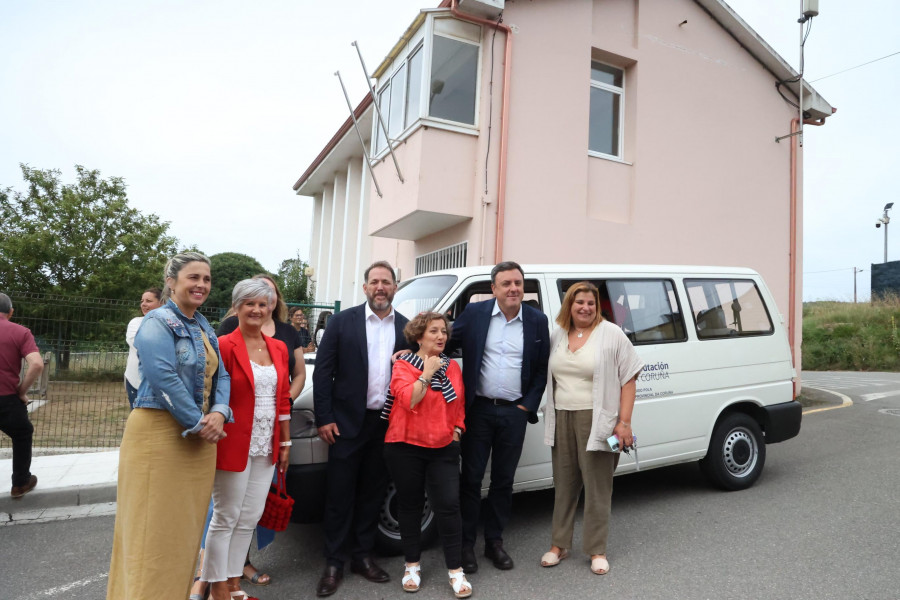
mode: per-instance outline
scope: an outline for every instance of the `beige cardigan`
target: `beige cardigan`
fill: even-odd
[[[590,435],[586,451],[612,451],[606,440],[612,434],[617,421],[622,387],[631,379],[642,370],[644,365],[627,336],[618,326],[606,320],[600,322],[587,343],[594,344],[595,358],[592,392],[593,415]],[[556,411],[554,405],[555,378],[552,369],[548,369],[548,374],[546,394],[547,399],[544,411],[545,433],[545,443],[550,446],[554,446],[555,436]],[[561,328],[556,328],[551,335],[550,342],[551,353],[561,343],[567,343],[567,332]]]

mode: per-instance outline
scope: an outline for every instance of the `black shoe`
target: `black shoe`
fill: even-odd
[[[464,574],[475,574],[478,570],[478,566],[474,550],[474,548],[470,546],[464,546],[461,550],[461,561]]]
[[[351,572],[361,575],[369,581],[377,583],[384,583],[390,581],[390,577],[388,573],[381,568],[370,558],[366,558],[359,560],[351,561]]]
[[[317,585],[316,591],[316,595],[320,597],[330,596],[336,592],[342,578],[342,568],[329,565],[325,569]]]
[[[36,486],[38,481],[36,475],[31,475],[29,479],[26,483],[21,486],[12,486],[10,495],[14,499],[18,499],[22,497],[26,494],[33,490]]]
[[[491,540],[485,542],[485,556],[493,561],[493,565],[498,569],[503,570],[513,569],[514,565],[512,558],[504,551],[502,540]]]

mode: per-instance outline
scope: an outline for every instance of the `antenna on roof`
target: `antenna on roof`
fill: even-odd
[[[401,183],[405,183],[404,179],[401,173],[399,165],[393,150],[392,141],[389,136],[388,132],[381,113],[379,100],[371,83],[371,79],[369,75],[357,41],[354,41],[350,44],[356,48],[369,90],[372,95],[377,118],[377,122],[383,132],[386,142],[387,147],[391,155],[399,179]]]
[[[379,197],[384,197],[383,196],[372,168],[372,163],[366,148],[362,134],[359,129],[359,125],[353,108],[339,71],[336,71],[335,74],[338,78],[350,112],[351,118],[363,149],[363,155],[366,161],[377,193]]]

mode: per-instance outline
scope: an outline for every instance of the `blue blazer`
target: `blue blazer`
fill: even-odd
[[[537,422],[536,414],[546,387],[549,355],[549,325],[546,314],[523,302],[522,307],[523,333],[524,340],[521,385],[523,395],[520,403],[530,411],[529,422]],[[461,347],[463,356],[463,377],[467,407],[474,401],[479,377],[483,360],[485,343],[492,311],[496,300],[492,299],[469,304],[453,324],[450,340],[448,344],[448,353]]]
[[[334,314],[329,320],[316,355],[313,383],[314,405],[317,427],[336,422],[342,439],[352,439],[358,435],[365,416],[368,385],[368,357],[365,318],[365,305],[361,304]],[[395,341],[393,352],[410,348],[403,334],[403,330],[408,321],[404,316],[394,311]]]

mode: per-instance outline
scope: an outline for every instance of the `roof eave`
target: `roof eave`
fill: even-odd
[[[799,74],[723,0],[694,0],[737,41],[737,42],[770,72],[777,81],[796,79]],[[803,109],[814,119],[823,119],[832,115],[836,110],[807,81],[803,80]],[[787,83],[783,86],[799,98],[800,82]]]
[[[311,163],[293,186],[293,190],[300,195],[308,195],[303,193],[302,187],[316,171],[341,140],[350,130],[353,126],[354,121],[353,117],[348,117],[322,150]],[[358,120],[362,117],[365,112],[372,104],[373,98],[371,93],[367,92],[362,100],[353,111],[354,117]]]

